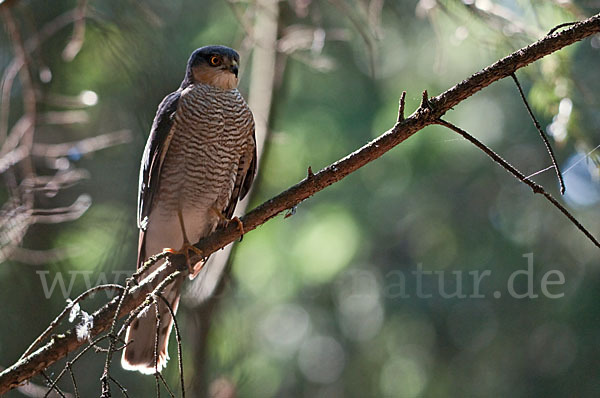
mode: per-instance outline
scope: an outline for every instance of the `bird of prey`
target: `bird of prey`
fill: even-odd
[[[143,155],[140,171],[137,220],[139,229],[138,268],[151,256],[169,248],[185,254],[194,249],[191,244],[208,235],[218,227],[230,222],[236,205],[249,191],[256,171],[256,145],[253,116],[247,104],[237,89],[239,54],[232,49],[222,46],[207,46],[195,50],[189,58],[184,79],[178,90],[166,96],[159,105]],[[121,363],[125,369],[151,374],[162,369],[169,358],[167,348],[173,320],[168,308],[159,300],[160,322],[157,335],[156,314],[153,307],[138,316],[127,329],[126,344]],[[165,288],[163,295],[175,312],[178,307],[182,277]],[[191,279],[198,273],[204,262],[191,265]],[[160,262],[141,276],[146,276],[158,267]],[[155,359],[155,341],[158,337],[158,355]]]

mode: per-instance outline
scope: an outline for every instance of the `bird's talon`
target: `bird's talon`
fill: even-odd
[[[240,242],[245,234],[245,230],[242,221],[238,218],[240,217],[234,216],[233,218],[229,219],[222,214],[222,212],[218,211],[215,207],[211,207],[211,209],[219,218],[222,222],[226,222],[228,224],[227,225],[232,222],[236,222],[241,233]]]
[[[241,237],[242,239],[245,234],[245,232],[243,224],[239,217],[236,216],[229,220],[228,219],[228,223],[232,222],[236,222],[239,229],[241,233]]]
[[[197,255],[204,259],[204,256],[202,251],[188,242],[186,241],[180,249],[176,250],[172,248],[163,248],[163,252],[176,255],[184,255],[186,258],[186,263],[190,274],[194,274],[195,271],[190,261],[190,257],[189,253],[192,252]]]

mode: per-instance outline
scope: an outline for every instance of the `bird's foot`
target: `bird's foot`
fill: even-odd
[[[245,234],[244,226],[241,220],[236,216],[235,215],[232,219],[228,220],[228,223],[232,222],[236,222],[241,233],[240,241],[242,239]]]
[[[190,251],[204,259],[203,252],[199,249],[190,243],[189,241],[185,240],[182,246],[178,251],[172,248],[164,248],[162,252],[179,255],[184,255],[186,258],[186,263],[190,274],[193,275],[196,271],[190,262]]]
[[[222,214],[222,212],[218,211],[215,207],[211,207],[211,209],[219,218],[219,219],[227,225],[232,222],[236,222],[241,233],[240,241],[242,240],[245,233],[244,227],[242,221],[238,218],[240,217],[234,216],[233,218],[229,219]]]

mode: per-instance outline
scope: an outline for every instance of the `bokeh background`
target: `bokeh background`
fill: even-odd
[[[179,312],[188,395],[230,397],[476,397],[594,397],[600,395],[600,251],[560,213],[454,133],[440,127],[427,127],[376,161],[300,204],[291,217],[279,216],[246,235],[233,251],[233,259],[216,297],[199,304],[190,292]],[[241,87],[244,96],[254,96],[269,113],[265,149],[249,207],[254,207],[304,178],[309,165],[315,171],[348,154],[389,129],[397,117],[398,97],[406,89],[408,114],[417,108],[423,89],[435,96],[487,65],[546,34],[553,26],[599,13],[600,3],[590,0],[397,0],[176,1],[70,0],[18,0],[6,2],[0,34],[0,57],[4,92],[15,55],[15,28],[29,53],[27,63],[36,97],[35,145],[66,143],[109,134],[106,149],[96,141],[88,153],[75,146],[52,157],[43,154],[3,170],[0,284],[0,367],[12,364],[67,303],[91,285],[105,281],[122,283],[135,264],[137,241],[135,215],[139,161],[159,101],[181,83],[190,51],[207,44],[224,44],[238,49],[242,57]],[[561,200],[596,237],[600,236],[600,78],[600,36],[595,36],[551,55],[517,72],[527,96],[554,148],[568,188]],[[551,162],[512,81],[506,78],[468,99],[447,114],[447,119],[468,130],[528,175],[547,168]],[[90,352],[73,366],[81,396],[98,396],[105,355]],[[26,108],[22,102],[28,91],[18,77],[2,98],[2,146]],[[123,371],[116,360],[112,372],[133,398],[155,395],[154,378]],[[275,66],[262,92],[250,93],[260,60]],[[556,176],[551,168],[533,178],[559,197]],[[524,272],[514,278],[514,290],[538,295],[519,299],[507,289],[512,274],[531,265],[531,288]],[[177,390],[176,344],[170,343],[172,361],[164,374],[173,389]],[[549,286],[550,297],[540,289],[545,273],[564,276],[564,283]],[[89,312],[106,298],[101,295],[81,306]],[[74,392],[68,375],[58,384],[67,392]],[[488,271],[477,292],[472,277]],[[72,183],[64,183],[65,173],[79,171]],[[278,27],[268,41],[267,20]],[[274,46],[261,52],[257,37]],[[46,374],[55,376],[62,367],[56,364]],[[15,390],[6,396],[24,396]]]

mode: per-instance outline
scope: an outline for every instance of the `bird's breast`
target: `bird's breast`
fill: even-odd
[[[233,189],[241,157],[252,143],[252,117],[245,102],[237,90],[223,90],[203,85],[195,85],[185,90],[182,94],[171,132],[171,139],[161,169],[159,195],[157,204],[167,212],[171,212],[181,207],[186,208],[190,207],[201,208],[215,207],[220,209],[225,207]]]

